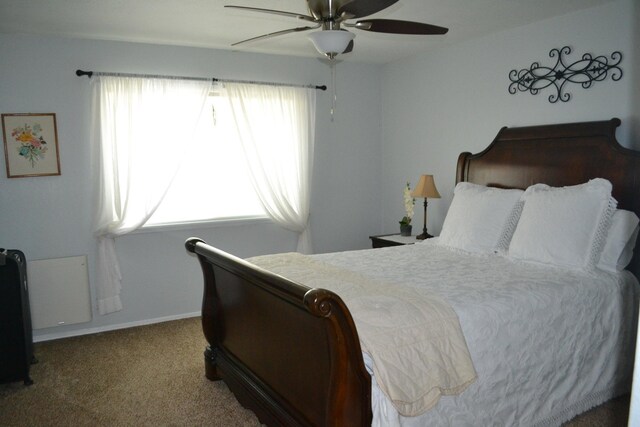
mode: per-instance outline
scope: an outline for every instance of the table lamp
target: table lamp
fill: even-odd
[[[414,197],[424,197],[424,218],[423,233],[417,236],[416,239],[421,240],[432,237],[434,237],[427,232],[427,198],[439,198],[441,197],[435,185],[433,175],[422,175],[419,180],[419,181],[411,194]]]

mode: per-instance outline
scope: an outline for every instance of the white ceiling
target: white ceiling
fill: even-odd
[[[276,15],[255,13],[223,8],[225,4],[265,8],[308,14],[305,0],[18,0],[0,0],[0,32],[13,33],[30,33],[104,40],[114,40],[211,48],[310,57],[319,56],[304,33],[293,33],[232,48],[232,43],[263,34],[306,25],[304,21]],[[443,36],[416,36],[381,34],[356,30],[355,47],[352,53],[340,56],[342,60],[383,64],[440,46],[496,32],[612,1],[608,0],[398,0],[400,2],[370,17],[418,21],[449,28],[449,33]]]

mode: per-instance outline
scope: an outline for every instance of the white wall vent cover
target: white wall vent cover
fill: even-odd
[[[62,258],[27,261],[27,272],[30,304],[33,329],[39,329],[92,321],[87,262],[87,256],[78,256]]]

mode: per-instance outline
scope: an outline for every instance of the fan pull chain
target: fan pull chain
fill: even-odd
[[[332,60],[330,64],[331,72],[332,97],[332,104],[330,112],[331,116],[331,122],[335,121],[334,120],[334,114],[336,109],[337,101],[336,77],[336,73],[335,66],[336,61]]]

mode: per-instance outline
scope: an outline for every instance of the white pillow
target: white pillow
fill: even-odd
[[[472,252],[483,253],[491,253],[501,250],[505,250],[515,227],[521,206],[520,198],[524,191],[516,189],[501,189],[483,186],[466,182],[461,182],[456,185],[452,202],[445,219],[439,240],[439,244]]]
[[[584,184],[573,186],[555,188],[540,184],[529,187],[522,196],[524,203],[521,215],[508,250],[509,256],[518,259],[581,269],[590,269],[594,267],[600,256],[616,203],[611,196],[611,183],[605,179],[597,178]]]
[[[615,272],[623,270],[630,262],[633,256],[633,252],[638,234],[640,221],[638,217],[634,212],[623,210],[616,210],[613,215],[611,223],[600,259],[597,265],[599,269]]]

